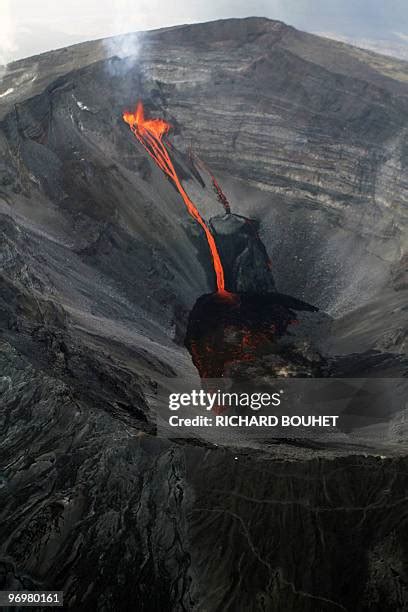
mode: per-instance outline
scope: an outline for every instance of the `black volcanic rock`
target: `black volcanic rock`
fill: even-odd
[[[402,352],[406,350],[406,303],[408,83],[408,64],[294,30],[279,22],[254,18],[177,27],[122,38],[138,42],[138,56],[117,57],[108,41],[90,42],[13,63],[2,81],[0,95],[0,417],[0,556],[16,574],[16,583],[64,591],[66,609],[90,611],[267,610],[402,612],[407,609],[406,492],[406,411],[379,414],[380,424],[342,435],[341,443],[308,445],[302,440],[269,440],[257,445],[169,439],[155,433],[159,384],[186,376],[192,389],[200,386],[198,374],[182,341],[196,300],[215,291],[215,280],[205,236],[185,208],[175,188],[147,156],[122,120],[122,112],[143,98],[148,115],[165,117],[173,126],[169,138],[183,184],[212,228],[225,261],[229,284],[244,292],[279,290],[283,295],[249,296],[237,322],[257,326],[259,318],[280,323],[280,349],[253,362],[255,376],[282,365],[297,375],[321,375],[328,359],[337,374],[349,376],[360,365],[365,377],[382,374],[399,386],[407,371]],[[228,195],[233,214],[225,217],[206,173],[193,166],[187,153],[190,143],[214,173]],[[305,340],[308,334],[325,346],[325,357]],[[242,362],[229,363],[229,374],[241,376]],[[332,334],[323,338],[323,323],[330,321]],[[288,322],[298,310],[300,325]]]
[[[223,216],[210,218],[210,226],[214,234],[224,268],[226,287],[230,292],[249,292],[268,293],[276,290],[271,269],[272,265],[269,259],[265,248],[258,236],[257,222],[235,214],[227,214]]]
[[[193,362],[202,378],[220,378],[226,375],[226,367],[231,371],[232,364],[264,359],[268,354],[278,352],[277,340],[286,333],[290,325],[297,323],[297,311],[316,312],[316,308],[297,299],[277,293],[223,293],[205,294],[199,298],[190,313],[186,335],[185,344],[191,355]],[[276,371],[270,368],[270,377],[277,376]],[[281,369],[281,362],[276,370]]]

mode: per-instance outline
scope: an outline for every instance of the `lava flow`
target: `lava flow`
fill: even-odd
[[[217,180],[208,167],[197,155],[193,153],[191,147],[189,153],[191,161],[196,161],[197,165],[207,172],[211,178],[214,191],[219,201],[223,206],[227,214],[231,214],[231,210],[229,202]]]
[[[167,134],[171,126],[164,119],[149,119],[145,118],[143,104],[139,101],[134,113],[130,112],[123,112],[123,120],[128,124],[132,132],[161,169],[174,183],[176,187],[183,199],[189,213],[202,227],[206,235],[212,258],[216,276],[217,290],[223,294],[225,290],[224,271],[214,238],[202,217],[199,213],[195,205],[189,197],[184,189],[178,176],[166,147],[163,141],[163,137]]]

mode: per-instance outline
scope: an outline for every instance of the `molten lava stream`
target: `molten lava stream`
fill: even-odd
[[[190,214],[201,226],[205,232],[212,257],[216,277],[217,289],[220,293],[225,293],[224,271],[214,238],[202,217],[199,213],[196,207],[185,191],[177,174],[169,154],[163,142],[163,137],[170,130],[170,125],[162,119],[145,119],[143,105],[140,100],[134,113],[128,112],[123,112],[123,119],[129,126],[134,135],[165,174],[171,178],[180,194]]]

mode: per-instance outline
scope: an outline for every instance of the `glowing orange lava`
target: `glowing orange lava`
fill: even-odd
[[[164,119],[145,119],[144,113],[143,102],[139,101],[134,113],[128,112],[123,112],[123,119],[129,126],[134,135],[165,174],[171,178],[183,199],[189,213],[202,227],[206,235],[212,257],[216,278],[217,288],[219,292],[225,292],[224,272],[223,268],[214,238],[202,217],[199,213],[196,207],[185,191],[177,174],[169,154],[163,141],[163,137],[167,134],[171,126]]]

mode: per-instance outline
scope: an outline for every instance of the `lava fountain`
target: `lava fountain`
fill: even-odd
[[[221,293],[225,293],[225,288],[224,271],[214,238],[210,230],[198,211],[196,206],[186,193],[177,174],[168,151],[163,141],[163,139],[169,131],[171,126],[165,120],[158,118],[149,119],[145,118],[143,105],[140,100],[134,112],[123,112],[123,119],[129,126],[131,130],[137,139],[161,169],[173,182],[184,202],[189,213],[200,225],[203,229],[205,233],[211,254],[216,278],[217,290]]]

